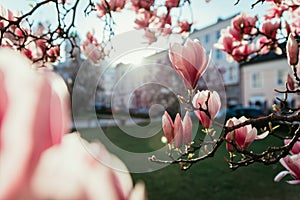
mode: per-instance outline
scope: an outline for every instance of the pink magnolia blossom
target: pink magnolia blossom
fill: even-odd
[[[264,22],[261,27],[261,30],[260,30],[266,37],[270,38],[275,39],[277,34],[277,30],[279,29],[281,24],[280,25],[280,21],[278,21],[274,23],[270,21],[266,21],[268,22]]]
[[[180,29],[178,33],[185,33],[185,32],[189,33],[191,30],[192,23],[190,23],[187,21],[180,21],[182,22],[178,22],[178,25]]]
[[[290,154],[300,154],[300,141],[297,141],[293,146],[290,152],[292,153]],[[289,139],[285,139],[287,140],[284,140],[285,145],[286,145],[292,140]]]
[[[93,34],[89,32],[86,36],[87,39],[82,43],[81,48],[84,55],[94,63],[98,63],[101,59],[103,59],[105,55],[104,52],[103,48],[102,48],[101,44],[99,44],[97,40],[93,35]]]
[[[12,11],[6,8],[0,3],[0,17],[4,18],[5,19],[0,19],[0,29],[1,29],[7,26],[9,22],[6,20],[13,21],[14,19],[14,17]]]
[[[46,52],[47,61],[48,60],[51,62],[55,62],[60,55],[60,46],[55,46],[51,48]]]
[[[100,3],[95,4],[95,7],[98,12],[97,16],[100,18],[104,16],[111,11],[119,12],[120,11],[123,9],[126,3],[126,0],[112,0],[108,1],[104,0],[101,0]]]
[[[242,61],[246,60],[248,56],[255,52],[255,49],[254,44],[243,44],[243,45],[236,47],[233,49],[232,54],[233,59],[239,62]]]
[[[47,149],[53,146],[61,143],[62,136],[66,133],[69,127],[70,118],[69,114],[67,89],[62,79],[56,75],[46,71],[37,71],[31,68],[29,60],[10,49],[0,49],[0,92],[1,96],[0,105],[0,142],[1,146],[0,151],[0,199],[17,199],[18,195],[22,194],[24,186],[28,185],[32,174],[42,153]]]
[[[182,121],[181,118],[179,114],[176,115],[174,123],[173,122],[169,114],[168,114],[166,110],[162,118],[162,125],[165,137],[167,138],[167,141],[170,145],[170,143],[174,143],[175,148],[179,148],[183,145],[187,145],[191,143],[192,139],[192,123],[189,112],[187,111]]]
[[[257,17],[251,17],[245,14],[241,14],[237,16],[232,20],[232,25],[233,29],[237,30],[237,32],[244,34],[248,34],[253,33],[255,26],[256,23],[258,19]]]
[[[150,10],[150,7],[154,4],[154,0],[131,0],[132,6],[137,12],[140,8],[143,8],[147,10]]]
[[[166,24],[167,25],[171,25],[171,16],[169,15],[164,14],[162,15],[158,15],[158,14],[157,10],[155,10],[150,14],[152,15],[150,19],[149,28],[154,28],[160,30],[164,28]]]
[[[134,188],[131,178],[125,165],[116,157],[108,152],[102,144],[98,143],[89,143],[81,138],[78,134],[74,133],[64,136],[64,137],[61,145],[55,146],[49,149],[42,155],[39,163],[33,175],[31,185],[32,195],[37,199],[110,199],[114,200],[125,199],[133,199],[136,194],[135,198],[143,200],[146,199],[146,194],[144,186],[139,184]],[[56,177],[52,175],[56,173]]]
[[[300,6],[300,0],[285,0],[284,3],[289,6]],[[278,1],[280,0],[276,0]]]
[[[166,0],[165,5],[168,9],[175,8],[173,7],[178,7],[180,2],[180,0]]]
[[[90,143],[80,138],[79,134],[74,134],[63,135],[68,132],[70,120],[69,99],[66,86],[62,79],[47,68],[36,69],[31,66],[29,60],[24,56],[10,49],[2,48],[0,52],[0,167],[0,199],[82,199],[127,199],[131,200],[138,199],[147,199],[144,184],[137,184],[133,189],[133,184],[127,169],[121,161],[111,154],[99,143]]]
[[[281,0],[264,0],[267,2],[272,2],[276,4],[279,4],[283,1]]]
[[[139,10],[136,16],[135,23],[137,25],[136,28],[138,29],[147,28],[149,26],[151,17],[152,17],[150,13],[150,11],[143,9],[139,9]]]
[[[116,11],[117,12],[121,11],[124,7],[126,3],[126,0],[111,0],[109,3],[112,11]]]
[[[201,122],[203,127],[206,128],[210,128],[212,125],[212,120],[215,118],[219,111],[221,107],[221,101],[218,93],[215,91],[212,92],[208,90],[203,90],[205,91],[198,91],[194,97],[193,98],[192,102],[194,107],[196,108],[200,108],[201,105],[201,109],[207,110],[210,116],[208,116],[205,112],[205,111],[198,110],[194,111],[195,115],[198,117]],[[206,102],[208,102],[208,107],[206,106]]]
[[[289,155],[281,159],[280,158],[280,163],[288,170],[284,171],[281,171],[274,179],[275,182],[279,182],[282,178],[289,174],[290,175],[296,180],[293,180],[287,181],[287,183],[292,184],[300,184],[300,154],[295,154],[297,155]]]
[[[151,43],[152,45],[152,43],[157,41],[157,38],[154,31],[151,31],[148,27],[145,31],[144,38],[145,38],[149,41],[147,42],[150,46]]]
[[[169,52],[169,57],[174,69],[175,69],[178,74],[184,79],[185,85],[187,89],[193,89],[197,86],[197,82],[207,69],[210,58],[206,56],[206,52],[198,40],[196,40],[192,41],[192,40],[188,38],[183,47],[181,44],[177,43],[171,45]]]
[[[96,3],[95,6],[95,7],[98,12],[97,11],[97,16],[100,18],[104,16],[108,13],[109,13],[110,10],[108,6],[105,1],[106,0],[101,0],[100,3]]]
[[[167,36],[173,33],[171,32],[173,31],[172,28],[168,27],[169,28],[165,28],[161,29],[161,32],[162,36]]]
[[[281,5],[271,4],[270,8],[267,12],[267,14],[263,17],[267,20],[270,20],[275,18],[279,18],[283,16],[281,15],[286,11],[287,11],[289,7],[286,5]]]
[[[288,40],[286,46],[288,62],[291,65],[296,65],[298,64],[299,56],[299,50],[298,43],[294,37],[293,34],[289,34]]]
[[[222,33],[222,35],[219,39],[217,44],[214,45],[215,47],[216,48],[224,51],[230,54],[233,51],[234,47],[234,40],[232,36],[231,35]]]
[[[257,129],[250,124],[245,126],[238,128],[231,132],[226,135],[226,140],[230,141],[235,143],[239,149],[240,150],[246,150],[254,140],[258,139],[262,139],[266,137],[268,135],[268,131],[260,135],[257,135]],[[238,119],[234,117],[228,120],[226,124],[227,127],[231,127],[242,123],[248,120],[246,117],[243,116]],[[233,152],[235,151],[235,149],[231,144],[227,143],[226,142],[226,147],[228,151]]]
[[[259,50],[260,48],[259,52],[262,54],[266,54],[270,52],[273,47],[274,43],[273,43],[272,39],[267,38],[266,36],[264,36],[260,37],[257,41],[257,45],[256,45]]]

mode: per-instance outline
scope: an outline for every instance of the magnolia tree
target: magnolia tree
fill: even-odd
[[[60,60],[60,49],[63,42],[68,39],[72,45],[71,52],[78,49],[72,33],[75,29],[77,17],[80,11],[79,0],[45,0],[33,2],[28,12],[15,12],[0,5],[0,94],[0,199],[102,199],[146,199],[144,184],[133,185],[127,169],[121,161],[111,154],[99,143],[89,143],[80,137],[79,133],[68,134],[70,116],[69,99],[65,85],[59,77],[53,73],[49,63]],[[232,170],[255,163],[273,164],[280,161],[286,170],[281,172],[274,179],[278,181],[288,174],[293,178],[287,183],[300,184],[300,145],[299,108],[289,107],[286,99],[292,95],[298,95],[300,82],[298,64],[299,50],[298,46],[300,1],[294,0],[258,0],[251,6],[259,6],[258,3],[269,3],[271,9],[261,18],[241,14],[236,16],[229,27],[221,32],[221,37],[216,47],[228,53],[230,58],[239,62],[246,62],[273,51],[278,54],[286,54],[288,62],[294,73],[288,76],[285,90],[275,90],[284,96],[279,105],[274,105],[270,115],[256,119],[232,118],[222,124],[215,119],[222,105],[219,93],[211,90],[196,91],[197,83],[206,71],[212,58],[198,41],[187,38],[183,44],[170,41],[169,58],[174,69],[182,79],[187,95],[177,96],[186,110],[183,115],[177,114],[174,121],[166,110],[162,118],[162,127],[165,137],[161,139],[168,144],[168,153],[163,155],[152,155],[149,160],[156,163],[179,164],[185,171],[195,163],[210,157],[220,148],[226,148],[229,154],[226,160]],[[136,14],[134,21],[137,29],[143,29],[149,44],[155,43],[159,37],[167,36],[174,33],[184,35],[190,32],[193,20],[181,20],[181,13],[184,7],[189,7],[191,2],[187,0],[146,1],[104,0],[97,1],[88,0],[82,12],[87,15],[96,14],[103,29],[103,34],[99,37],[91,32],[87,33],[85,39],[80,46],[82,52],[87,58],[96,63],[108,56],[114,47],[109,43],[114,36],[115,14],[127,9]],[[50,5],[56,15],[56,23],[51,25],[43,22],[36,24],[30,17],[42,8]],[[270,137],[279,138],[283,144],[279,146],[265,146],[265,150],[261,152],[249,147],[257,140],[264,140]],[[193,138],[191,111],[195,114],[201,124],[198,134]],[[289,125],[289,130],[283,136],[274,124],[279,121]],[[283,50],[279,44],[286,44]],[[52,177],[58,172],[59,176]]]

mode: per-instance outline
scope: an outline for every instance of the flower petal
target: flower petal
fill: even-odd
[[[282,178],[291,173],[288,171],[280,171],[282,172],[278,173],[274,179],[275,182],[278,182],[282,180]]]

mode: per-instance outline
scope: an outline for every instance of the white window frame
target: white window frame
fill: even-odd
[[[287,73],[287,71],[283,69],[278,69],[276,72],[276,78],[275,82],[276,80],[276,85],[279,86],[284,86],[286,81]],[[281,84],[277,81],[279,81],[279,73],[282,72],[284,73],[282,79],[282,83]]]
[[[252,89],[259,89],[263,88],[263,81],[264,83],[263,78],[263,73],[261,72],[253,72],[252,74],[251,72],[250,79],[250,85]],[[260,78],[261,80],[261,84],[257,86],[254,85],[254,83],[253,76],[257,74]]]

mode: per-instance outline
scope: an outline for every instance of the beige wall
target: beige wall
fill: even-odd
[[[242,66],[241,69],[242,99],[243,105],[248,106],[250,101],[254,101],[260,99],[267,101],[268,109],[272,106],[276,96],[279,94],[274,91],[275,88],[281,90],[285,89],[285,85],[286,77],[287,73],[291,73],[291,69],[287,63],[287,59],[276,59],[278,60],[273,60],[265,62],[251,64]],[[251,76],[255,73],[260,73],[262,78],[262,87],[258,88],[253,88]],[[286,72],[282,86],[278,84],[278,74],[280,70]],[[298,104],[297,100],[300,98],[296,96],[291,96],[288,100],[296,99],[296,107]]]

